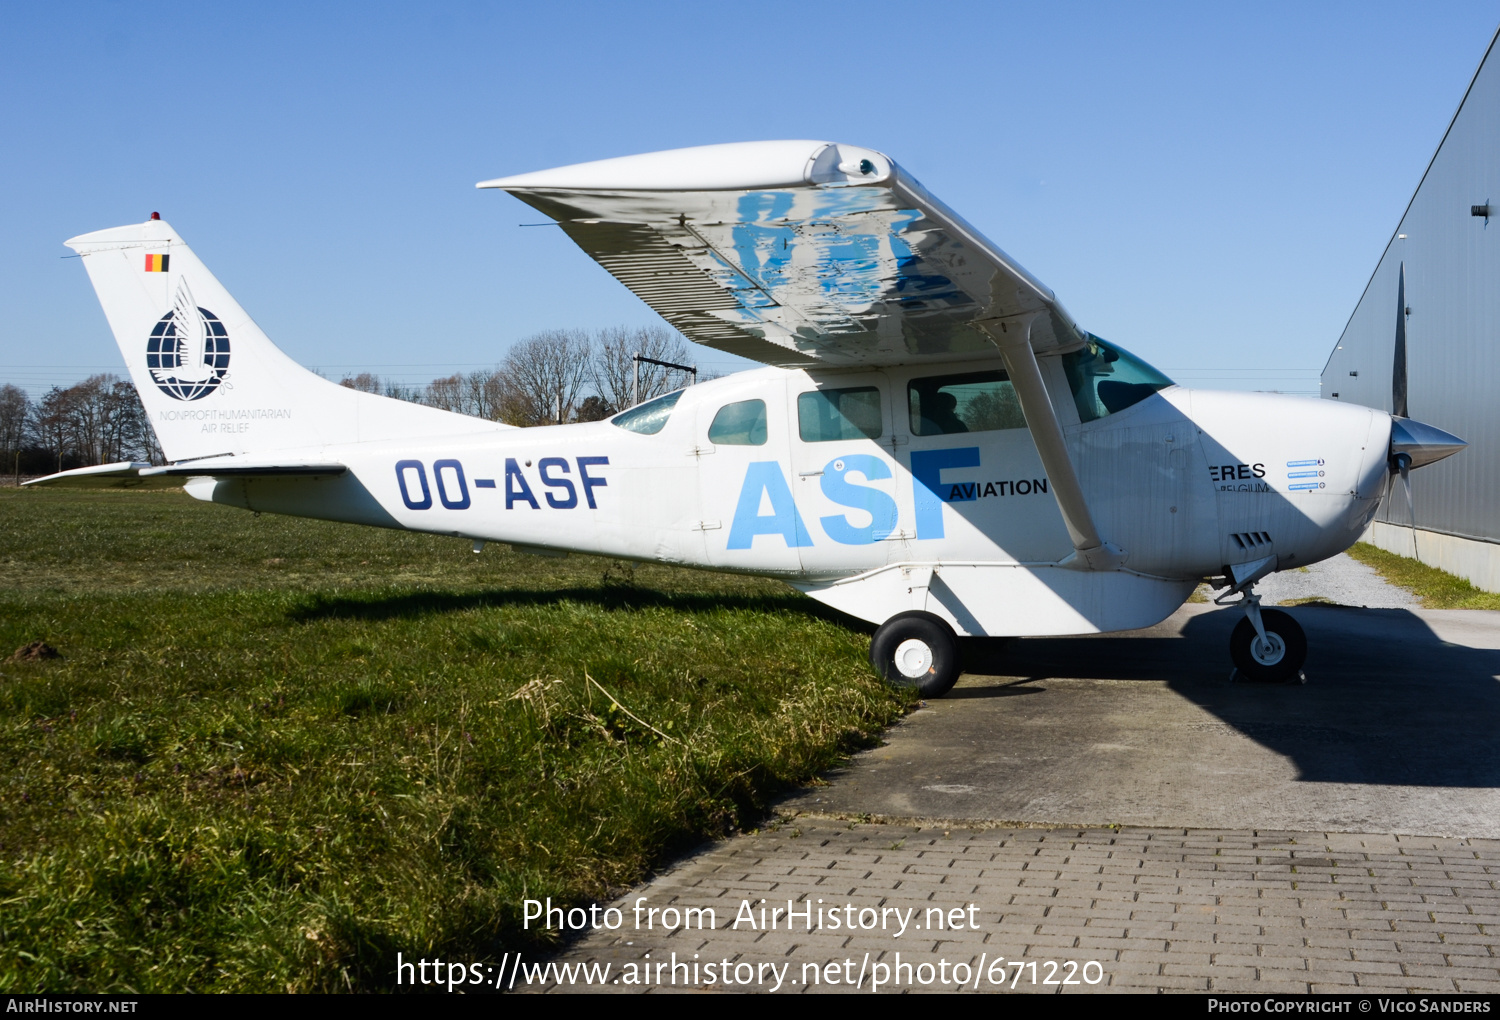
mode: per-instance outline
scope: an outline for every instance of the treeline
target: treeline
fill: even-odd
[[[497,368],[439,378],[421,387],[382,381],[376,374],[362,373],[341,379],[341,385],[518,426],[601,420],[633,405],[690,383],[690,375],[651,362],[689,363],[690,351],[682,335],[663,327],[603,329],[593,334],[579,330],[551,330],[517,341]],[[647,359],[639,364],[638,387],[634,355]]]
[[[636,376],[635,354],[657,362],[690,364],[690,348],[680,334],[663,327],[609,328],[592,334],[579,330],[550,330],[518,341],[496,368],[436,379],[424,386],[405,386],[366,372],[341,379],[343,386],[519,426],[602,420],[629,406],[688,384],[690,374],[643,361]],[[15,385],[0,386],[0,475],[35,476],[89,465],[127,461],[164,462],[160,446],[133,384],[114,375],[95,375],[71,387],[54,387],[36,402]]]
[[[134,385],[113,375],[96,375],[67,388],[55,386],[35,402],[24,391],[9,383],[0,387],[0,473],[23,475],[37,475],[89,465],[125,461],[163,462],[160,448]]]

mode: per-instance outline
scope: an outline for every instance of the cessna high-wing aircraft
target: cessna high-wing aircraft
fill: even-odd
[[[1125,351],[1081,329],[1048,289],[881,152],[822,141],[778,141],[711,146],[613,159],[487,181],[552,217],[570,238],[691,340],[769,365],[673,392],[596,423],[518,429],[337,386],[296,365],[270,341],[164,220],[73,237],[170,464],[93,466],[38,479],[29,485],[179,486],[197,498],[249,509],[458,536],[543,553],[570,551],[779,577],[816,599],[877,625],[870,658],[889,680],[940,696],[958,678],[958,636],[1070,635],[1146,627],[1170,615],[1205,578],[1245,608],[1229,647],[1236,667],[1251,679],[1289,679],[1304,664],[1306,638],[1288,613],[1261,608],[1252,586],[1269,573],[1331,557],[1358,539],[1397,474],[1456,452],[1464,443],[1442,431],[1374,409],[1285,396],[1186,390]]]

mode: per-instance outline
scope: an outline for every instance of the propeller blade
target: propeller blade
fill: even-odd
[[[1410,458],[1406,456],[1398,456],[1397,461],[1399,473],[1403,483],[1408,511],[1408,518],[1412,526],[1415,527],[1414,505],[1409,473],[1410,467]]]
[[[1408,416],[1406,330],[1405,322],[1406,318],[1404,260],[1400,266],[1398,282],[1398,301],[1392,384],[1392,413],[1396,416],[1404,418]]]

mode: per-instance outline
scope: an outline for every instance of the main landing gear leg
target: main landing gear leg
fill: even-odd
[[[1285,682],[1296,680],[1303,682],[1301,670],[1306,658],[1306,637],[1300,625],[1287,613],[1274,609],[1261,609],[1261,597],[1246,587],[1239,603],[1245,610],[1246,616],[1236,626],[1230,637],[1230,654],[1238,673],[1248,680],[1259,682]]]

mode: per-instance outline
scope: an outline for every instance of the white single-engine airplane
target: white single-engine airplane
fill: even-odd
[[[1246,609],[1229,645],[1236,668],[1252,679],[1289,679],[1304,663],[1306,638],[1288,613],[1261,608],[1251,586],[1271,572],[1331,557],[1359,538],[1397,474],[1457,452],[1463,441],[1400,415],[1322,400],[1184,389],[1125,351],[1079,328],[1050,291],[881,152],[808,140],[710,146],[613,159],[488,181],[548,215],[586,252],[691,340],[770,365],[658,397],[601,422],[520,429],[340,387],[298,366],[276,348],[164,220],[73,237],[170,465],[113,464],[62,472],[29,485],[184,486],[193,497],[248,509],[443,534],[548,554],[569,551],[779,577],[818,600],[877,625],[870,659],[889,680],[940,696],[959,676],[958,636],[1068,635],[1139,628],[1164,620],[1206,578]]]

